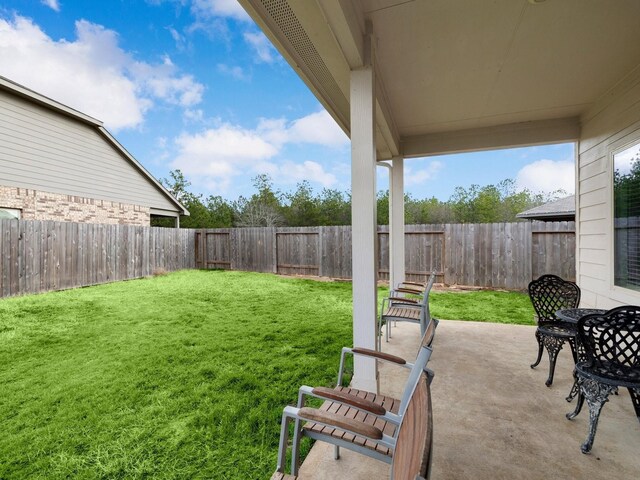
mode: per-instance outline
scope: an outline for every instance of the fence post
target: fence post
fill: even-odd
[[[318,227],[318,231],[317,238],[318,236],[317,248],[317,256],[318,272],[318,276],[323,277],[325,272],[324,265],[324,227]]]
[[[277,227],[271,227],[272,237],[272,270],[274,274],[278,274],[278,258],[277,235]]]
[[[524,262],[524,273],[523,271],[524,280],[523,284],[520,285],[520,289],[526,289],[530,281],[534,279],[532,278],[533,266],[533,250],[532,252],[533,244],[533,233],[532,222],[526,222],[525,225],[525,235],[524,235],[526,243],[525,250],[525,256],[528,261]]]

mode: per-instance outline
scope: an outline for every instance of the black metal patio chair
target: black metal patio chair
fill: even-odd
[[[638,419],[640,422],[640,306],[621,306],[608,311],[603,314],[590,314],[579,319],[577,326],[577,339],[579,346],[579,358],[575,369],[579,390],[575,411],[566,416],[571,420],[579,414],[586,398],[590,415],[588,437],[581,447],[582,453],[588,453],[592,448],[601,409],[608,400],[609,395],[621,387],[628,389]]]
[[[574,308],[578,307],[581,295],[579,287],[573,282],[567,281],[555,275],[546,274],[529,283],[528,290],[530,298],[537,316],[538,327],[535,334],[538,345],[538,355],[536,361],[530,367],[534,368],[540,363],[544,347],[546,348],[549,356],[549,376],[545,383],[548,387],[552,386],[557,356],[565,342],[569,342],[574,360],[577,361],[575,340],[576,332],[575,325],[561,321],[556,316],[555,312],[561,309]]]

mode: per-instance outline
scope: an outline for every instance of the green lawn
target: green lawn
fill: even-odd
[[[527,294],[515,292],[484,290],[476,291],[432,291],[430,298],[430,310],[433,317],[441,319],[469,320],[502,323],[528,325],[535,325],[533,308]]]
[[[282,407],[295,401],[299,384],[331,385],[336,377],[340,347],[351,344],[351,285],[347,283],[326,283],[251,273],[211,271],[183,271],[164,276],[0,301],[0,478],[202,478],[233,479],[268,478],[274,469]],[[502,292],[432,293],[432,312],[435,317],[530,323],[533,315],[526,296]]]

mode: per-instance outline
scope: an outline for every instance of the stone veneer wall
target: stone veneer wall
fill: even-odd
[[[0,207],[22,209],[22,219],[31,220],[47,220],[86,223],[109,224],[122,224],[146,226],[150,226],[150,208],[137,205],[127,204],[78,196],[53,193],[24,188],[0,186]]]

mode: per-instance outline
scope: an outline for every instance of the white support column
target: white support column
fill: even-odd
[[[375,131],[375,75],[374,77],[372,35],[368,34],[365,38],[365,54],[367,60],[362,68],[351,71],[350,82],[352,167],[352,268],[353,290],[353,335],[354,346],[374,349],[376,345],[377,311],[377,236],[376,209],[376,164]],[[377,392],[377,370],[375,360],[356,357],[354,363],[354,377],[351,384],[356,388]]]
[[[390,285],[392,287],[405,280],[405,241],[404,236],[405,232],[404,207],[403,157],[399,156],[393,158],[390,174],[389,187],[390,191],[389,196],[389,235]]]

